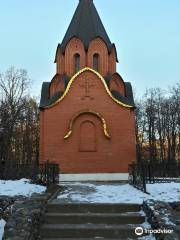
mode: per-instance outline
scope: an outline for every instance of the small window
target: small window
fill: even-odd
[[[75,54],[74,58],[75,64],[75,72],[78,72],[80,69],[80,55],[79,54]]]
[[[93,57],[93,69],[97,71],[99,71],[99,54],[94,54]]]

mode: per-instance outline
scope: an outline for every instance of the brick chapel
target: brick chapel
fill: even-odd
[[[120,74],[116,72],[116,66],[118,59],[115,44],[112,43],[103,25],[93,2],[93,0],[80,0],[71,22],[61,44],[58,44],[55,56],[56,69],[56,73],[50,82],[43,82],[42,89],[40,107],[40,162],[47,160],[58,163],[62,173],[128,173],[128,164],[136,159],[135,128],[135,116],[134,112],[135,106],[131,84],[123,80]]]

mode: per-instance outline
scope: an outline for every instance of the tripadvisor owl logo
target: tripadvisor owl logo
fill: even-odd
[[[143,235],[143,228],[142,227],[138,227],[135,229],[135,233],[138,237],[139,236]]]

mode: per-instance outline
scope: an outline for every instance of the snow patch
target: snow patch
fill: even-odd
[[[176,182],[168,183],[163,183],[147,184],[147,191],[151,194],[146,194],[128,184],[105,184],[100,185],[91,183],[70,183],[67,182],[60,185],[66,187],[66,191],[62,194],[62,193],[57,197],[60,199],[67,199],[74,201],[82,202],[99,203],[133,203],[142,204],[146,200],[151,199],[159,201],[172,202],[176,201],[180,201],[180,183],[174,183]],[[77,186],[81,188],[77,189]]]
[[[6,223],[2,218],[0,221],[0,240],[2,240],[2,239],[4,232],[4,227]]]
[[[151,199],[168,202],[180,201],[180,183],[171,182],[169,183],[163,183],[147,184],[147,192],[149,192],[151,197]]]
[[[26,179],[20,179],[22,180],[11,181],[13,180],[3,181],[5,180],[0,180],[0,195],[9,196],[16,196],[18,195],[30,197],[33,193],[41,193],[45,191],[46,189],[46,187],[30,183],[30,180]]]
[[[167,214],[163,217],[161,218],[166,222],[164,223],[168,226],[177,226],[171,221],[170,220]]]
[[[140,237],[139,236],[138,240],[156,240],[156,238],[151,234],[146,236]]]

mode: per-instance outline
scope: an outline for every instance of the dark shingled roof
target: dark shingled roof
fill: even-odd
[[[135,108],[135,105],[133,93],[132,86],[130,82],[125,82],[126,97],[132,102],[130,104],[134,106]]]
[[[41,92],[40,107],[44,107],[47,106],[48,103],[49,93],[50,82],[43,82]]]
[[[128,84],[127,86],[125,82],[125,89],[127,94],[128,91],[130,96],[124,96],[119,92],[115,90],[112,90],[111,92],[114,97],[119,101],[127,105],[133,106],[135,109],[135,105],[133,96],[132,92],[130,92],[129,86]],[[131,85],[130,86],[131,88]],[[132,88],[131,89],[132,91]]]
[[[63,94],[63,92],[59,91],[56,93],[55,94],[55,95],[50,98],[49,97],[49,92],[50,86],[52,82],[52,81],[50,82],[43,82],[42,87],[41,93],[40,108],[42,108],[50,105],[59,99]],[[66,88],[69,82],[70,78],[70,77],[66,75],[62,75],[61,78],[64,82],[65,84],[65,88]]]
[[[110,85],[110,82],[112,78],[112,75],[110,74],[107,75],[102,78],[104,78],[106,83],[109,89]]]
[[[86,50],[87,50],[90,42],[94,39],[98,37],[100,37],[106,44],[108,48],[109,52],[111,52],[112,46],[113,46],[107,34],[102,22],[94,5],[93,0],[79,0],[79,4],[75,12],[67,31],[63,40],[61,44],[61,48],[64,53],[64,51],[66,46],[69,41],[73,37],[77,37],[83,41],[84,45]]]
[[[40,106],[38,106],[42,109],[53,104],[54,103],[63,95],[63,92],[59,91],[54,94],[51,98],[47,97],[47,93],[46,95],[43,95],[43,92],[49,93],[49,89],[46,89],[44,82],[42,88],[41,97]]]

